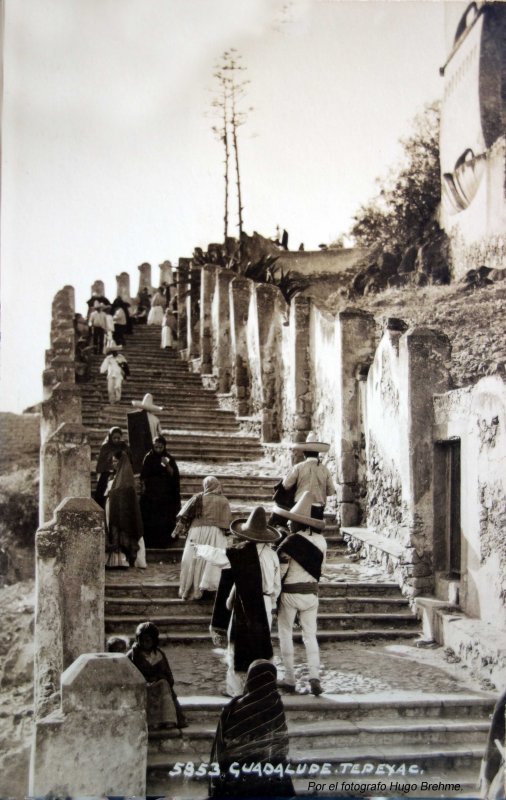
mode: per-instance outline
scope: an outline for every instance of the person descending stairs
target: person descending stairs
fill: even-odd
[[[395,581],[378,568],[351,561],[336,523],[326,514],[327,563],[320,582],[318,624],[323,695],[311,696],[300,630],[294,631],[296,693],[283,696],[290,740],[290,758],[297,792],[336,795],[360,794],[360,784],[375,783],[375,791],[383,796],[405,794],[407,782],[416,796],[451,796],[474,791],[494,698],[452,674],[435,652],[414,647],[421,627]],[[187,603],[178,597],[181,545],[165,550],[147,550],[148,569],[106,576],[105,634],[120,634],[132,640],[138,624],[149,620],[156,625],[173,670],[181,704],[190,725],[184,731],[152,731],[149,738],[147,792],[171,797],[206,798],[211,746],[219,714],[227,700],[221,693],[225,678],[224,649],[213,646],[209,633],[212,598]],[[274,486],[280,479],[279,470],[264,459],[260,440],[243,432],[233,412],[220,408],[219,398],[213,391],[203,388],[200,376],[193,374],[173,350],[160,350],[158,329],[140,326],[126,343],[131,375],[118,404],[109,406],[104,378],[98,376],[99,355],[93,358],[91,382],[82,385],[83,423],[90,428],[93,465],[107,429],[118,424],[126,435],[126,415],[132,408],[131,402],[149,391],[164,410],[159,416],[169,450],[179,464],[183,501],[201,490],[203,477],[214,474],[219,478],[225,496],[231,501],[232,517],[247,516],[255,505],[262,504],[269,510]],[[273,625],[274,662],[283,676],[275,621]]]

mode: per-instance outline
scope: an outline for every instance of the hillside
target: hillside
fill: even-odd
[[[319,307],[333,313],[348,307],[360,308],[374,315],[378,323],[378,339],[381,334],[381,319],[396,317],[403,319],[409,326],[428,326],[446,334],[452,344],[452,357],[450,371],[455,388],[466,386],[487,375],[498,373],[505,376],[506,350],[506,340],[504,333],[506,318],[506,282],[500,282],[478,288],[469,288],[464,284],[458,283],[447,286],[407,287],[386,290],[380,293],[348,299],[343,289],[342,277],[333,278],[326,276],[318,280],[304,293],[312,298]]]

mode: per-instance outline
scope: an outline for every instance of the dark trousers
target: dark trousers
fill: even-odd
[[[113,337],[114,340],[117,345],[125,345],[125,335],[127,327],[126,325],[121,325],[115,324],[114,328]]]
[[[104,342],[105,332],[103,328],[97,326],[93,328],[93,341],[94,353],[99,354],[103,352],[103,348]]]

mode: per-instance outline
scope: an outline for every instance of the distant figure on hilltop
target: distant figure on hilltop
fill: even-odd
[[[172,348],[177,326],[177,320],[174,311],[169,307],[167,307],[164,314],[162,326],[161,345],[161,349],[168,349]]]
[[[145,286],[137,297],[137,305],[135,313],[131,314],[132,321],[138,324],[146,324],[151,305],[151,299],[147,288]]]

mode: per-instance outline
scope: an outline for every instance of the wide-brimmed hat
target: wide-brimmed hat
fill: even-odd
[[[248,518],[241,518],[234,521],[230,526],[231,532],[247,540],[260,543],[273,542],[277,541],[281,538],[281,534],[274,528],[267,524],[266,512],[263,506],[256,506],[251,512]]]
[[[325,528],[325,521],[323,517],[323,506],[314,503],[314,497],[310,491],[305,491],[291,509],[287,510],[279,506],[274,506],[273,513],[285,518],[291,520],[322,530]]]
[[[132,400],[132,405],[154,413],[158,413],[163,411],[163,407],[157,406],[154,403],[152,394],[146,393],[142,401]]]
[[[113,352],[121,351],[124,347],[121,345],[115,344],[111,344],[106,347],[105,353],[106,355]]]
[[[330,444],[318,441],[317,440],[316,435],[312,430],[308,434],[305,442],[298,442],[292,444],[292,448],[296,450],[300,450],[306,452],[326,452],[330,449]]]

